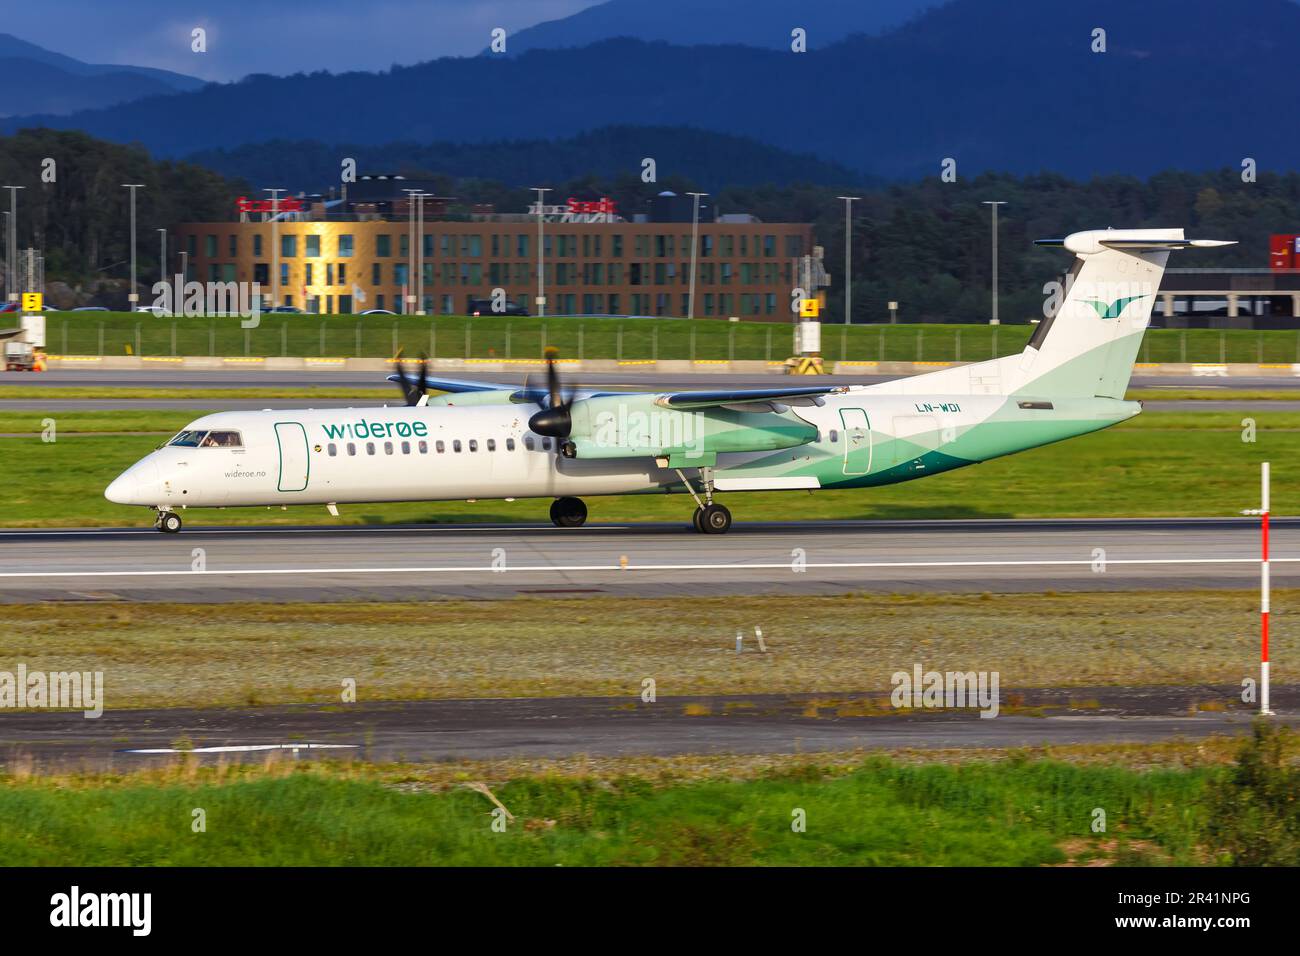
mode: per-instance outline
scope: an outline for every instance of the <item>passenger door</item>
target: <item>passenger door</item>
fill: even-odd
[[[303,491],[307,487],[309,475],[309,456],[307,436],[303,425],[296,422],[282,422],[275,425],[276,438],[279,449],[279,472],[277,488],[283,492]]]
[[[841,408],[840,414],[845,440],[844,450],[843,473],[847,475],[860,475],[870,472],[872,457],[872,445],[869,418],[862,408]]]

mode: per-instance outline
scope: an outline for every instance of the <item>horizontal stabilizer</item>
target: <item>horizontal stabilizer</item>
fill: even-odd
[[[1071,234],[1062,239],[1044,239],[1035,241],[1035,245],[1063,247],[1082,256],[1097,254],[1106,249],[1130,251],[1146,251],[1217,247],[1235,244],[1236,241],[1204,239],[1184,239],[1182,229],[1109,229],[1084,231]]]

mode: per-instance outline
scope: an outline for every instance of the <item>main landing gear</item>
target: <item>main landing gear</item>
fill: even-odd
[[[159,510],[155,519],[154,526],[155,530],[167,533],[177,533],[181,530],[183,522],[180,516],[173,511],[165,510]]]
[[[720,504],[713,503],[698,507],[693,514],[692,519],[694,529],[700,533],[720,534],[725,533],[730,529],[732,522],[732,517],[729,509]]]
[[[727,532],[733,523],[730,511],[724,506],[713,501],[712,468],[701,468],[700,476],[704,492],[703,501],[680,468],[675,471],[695,501],[697,506],[692,516],[692,525],[697,532],[709,534],[722,534]]]
[[[581,499],[573,497],[562,497],[554,500],[550,508],[550,516],[552,521],[557,527],[566,528],[575,528],[580,527],[585,523],[588,513],[587,507]]]

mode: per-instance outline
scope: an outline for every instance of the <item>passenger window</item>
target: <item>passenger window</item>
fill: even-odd
[[[551,450],[551,439],[548,437],[544,437],[542,440],[542,448],[547,451]]]
[[[494,439],[487,439],[486,445],[487,451],[492,452],[496,451],[496,444]]]
[[[535,446],[533,438],[530,434],[524,437],[524,443],[526,450],[533,451]]]
[[[392,441],[385,441],[384,446],[385,454],[390,455],[394,454],[394,447]]]
[[[439,439],[436,443],[436,453],[441,454],[445,452],[445,442]]]
[[[411,446],[409,441],[401,441],[401,450],[403,455],[409,455],[411,451]]]
[[[331,458],[337,456],[337,447],[335,443],[328,443],[328,454]]]
[[[372,442],[367,442],[366,445],[367,455],[375,455],[375,444]]]
[[[834,443],[838,442],[839,438],[838,430],[832,429],[829,433],[830,442]]]
[[[348,456],[356,456],[356,447],[354,443],[349,442],[346,447]]]
[[[453,452],[458,453],[462,452],[462,445],[460,440],[453,440]]]
[[[418,444],[418,449],[420,454],[428,454],[428,445],[427,441],[421,440]]]
[[[512,438],[507,438],[506,443],[506,449],[509,451],[514,451],[516,447],[515,440]]]
[[[477,440],[468,440],[468,448],[470,452],[477,452],[478,448]]]

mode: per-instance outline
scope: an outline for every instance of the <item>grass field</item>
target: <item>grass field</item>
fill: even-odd
[[[270,399],[279,401],[292,400],[301,403],[301,407],[311,407],[313,400],[355,400],[373,404],[393,403],[400,397],[395,387],[378,381],[377,375],[374,387],[299,386],[171,388],[157,387],[116,386],[109,390],[103,387],[77,386],[48,387],[0,384],[0,403],[6,400],[105,400],[143,403],[149,400],[198,400],[216,403],[226,400]],[[1284,389],[1228,389],[1223,386],[1207,385],[1199,388],[1158,386],[1130,389],[1126,396],[1129,401],[1187,401],[1191,400],[1276,401],[1300,401],[1300,390]],[[640,390],[655,389],[655,385],[646,385]],[[632,391],[638,390],[632,386],[617,386]]]
[[[445,358],[527,358],[540,356],[546,346],[555,346],[567,358],[612,359],[782,360],[792,351],[792,333],[788,319],[770,322],[636,318],[556,317],[545,318],[265,315],[256,329],[242,329],[238,318],[158,318],[121,312],[74,316],[50,314],[47,318],[47,346],[51,354],[174,356],[252,356],[391,357],[399,348]],[[822,353],[829,361],[971,361],[1020,352],[1032,332],[1031,325],[855,325],[846,327],[827,322],[822,331]],[[1143,362],[1199,362],[1292,363],[1300,361],[1300,334],[1289,330],[1154,329],[1148,332],[1138,359]]]
[[[760,492],[724,496],[738,520],[955,517],[1132,516],[1223,516],[1256,506],[1259,461],[1273,461],[1275,514],[1295,514],[1298,506],[1289,493],[1288,461],[1300,460],[1300,413],[1267,411],[1249,414],[1257,426],[1256,442],[1242,441],[1243,414],[1223,412],[1148,413],[1105,431],[914,482],[869,490],[823,491],[810,495]],[[202,413],[146,410],[60,413],[6,412],[0,407],[0,434],[21,434],[0,439],[0,470],[7,492],[5,526],[149,526],[152,511],[115,505],[102,498],[103,488],[124,469]],[[185,516],[189,525],[489,521],[546,520],[545,502],[522,500],[511,503],[500,501],[342,505],[339,519],[328,516],[323,508],[192,510]],[[683,497],[647,495],[591,499],[591,521],[688,521],[690,510]],[[55,418],[57,442],[42,442],[43,420]],[[94,435],[98,431],[143,431],[138,435]]]
[[[254,705],[303,702],[338,703],[343,679],[354,679],[359,700],[577,695],[637,698],[643,678],[654,677],[659,695],[814,693],[825,696],[816,715],[834,719],[840,705],[835,692],[889,691],[891,674],[920,662],[939,669],[997,670],[1004,688],[1135,684],[1234,685],[1257,669],[1256,596],[1247,591],[1121,591],[1071,594],[916,594],[786,598],[774,596],[663,599],[592,597],[356,604],[222,604],[218,614],[210,606],[181,604],[71,603],[6,607],[6,626],[0,634],[0,669],[104,671],[108,707]],[[1300,635],[1288,625],[1298,593],[1275,588],[1272,637],[1274,682],[1300,683]],[[734,654],[735,632],[750,634],[761,624],[769,652]],[[1204,704],[1217,706],[1214,691],[1206,690]]]
[[[634,776],[606,780],[541,776],[516,778],[493,789],[514,820],[501,832],[493,831],[493,803],[470,788],[389,785],[357,776],[273,766],[258,773],[182,770],[162,780],[137,780],[109,786],[72,780],[0,780],[0,841],[4,865],[431,865],[855,865],[1032,866],[1099,861],[1126,864],[1189,864],[1221,861],[1204,843],[1207,789],[1222,770],[1138,771],[1027,760],[953,766],[908,766],[876,757],[845,773],[810,765],[746,780],[721,778],[661,783]],[[1092,834],[1090,827],[1096,807],[1106,809],[1108,834]],[[194,808],[205,811],[205,832],[192,830]],[[802,816],[806,829],[797,833],[791,824]]]

